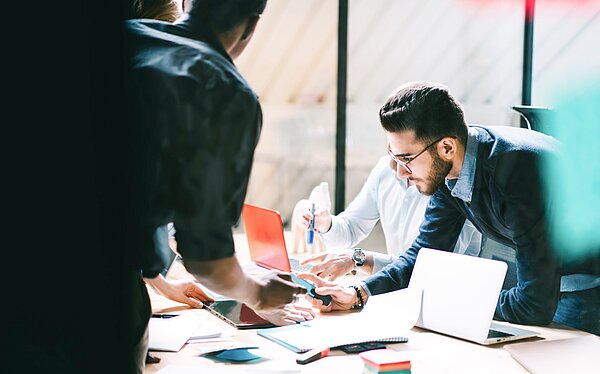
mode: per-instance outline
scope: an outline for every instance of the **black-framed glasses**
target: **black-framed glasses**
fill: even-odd
[[[396,164],[401,166],[410,174],[412,174],[412,170],[409,168],[408,164],[422,154],[428,149],[443,139],[445,137],[441,137],[428,145],[421,151],[414,156],[410,157],[406,156],[399,156],[392,153],[389,142],[387,146],[388,148],[388,153],[392,159],[396,162]],[[403,162],[400,158],[404,159]]]

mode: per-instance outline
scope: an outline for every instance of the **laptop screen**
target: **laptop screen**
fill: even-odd
[[[245,229],[248,242],[248,247],[251,260],[261,266],[286,272],[291,272],[290,263],[286,247],[282,222],[280,214],[277,211],[245,203],[242,212],[242,218]]]
[[[483,341],[487,336],[507,269],[507,265],[503,262],[444,251],[426,248],[420,248],[410,280],[409,286],[423,289],[422,307],[417,326],[449,335],[475,341]]]

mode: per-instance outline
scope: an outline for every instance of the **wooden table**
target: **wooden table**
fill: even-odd
[[[186,368],[198,370],[198,368],[237,368],[243,372],[278,373],[338,373],[342,374],[362,373],[363,361],[355,354],[347,354],[340,351],[334,351],[327,357],[306,365],[295,364],[297,354],[256,334],[256,330],[237,330],[223,321],[204,310],[194,310],[183,304],[177,303],[157,294],[148,286],[154,313],[174,312],[195,313],[207,323],[218,328],[226,334],[232,334],[237,341],[254,344],[260,347],[259,354],[265,358],[242,364],[231,364],[214,361],[198,354],[198,348],[202,343],[186,344],[178,353],[162,352],[152,352],[152,355],[162,358],[160,363],[147,365],[144,373],[154,373],[170,365],[178,365],[185,373]],[[389,348],[407,353],[412,363],[411,373],[528,373],[502,346],[508,343],[484,346],[443,335],[415,327],[407,333],[408,343],[389,344]],[[533,338],[521,341],[532,341],[544,339],[562,339],[588,335],[588,333],[556,325],[545,327],[523,327],[541,332],[541,338]],[[189,276],[181,264],[176,262],[176,267],[169,276],[178,277]],[[236,239],[236,247],[243,260],[243,240],[239,235]],[[329,313],[316,318],[325,318],[333,313]]]

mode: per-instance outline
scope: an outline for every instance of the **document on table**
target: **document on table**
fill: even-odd
[[[149,350],[160,351],[168,351],[175,352],[179,351],[192,335],[198,334],[197,330],[203,323],[202,318],[195,313],[185,313],[179,316],[170,318],[150,318],[149,327]]]
[[[207,325],[208,324],[204,323],[197,328],[195,332],[192,333],[188,340],[188,342],[218,338],[222,336],[222,331],[216,327]]]
[[[304,351],[318,347],[335,347],[341,345],[371,341],[381,341],[405,335],[415,324],[418,318],[421,306],[422,290],[409,288],[369,297],[368,303],[363,310],[358,313],[351,313],[344,315],[319,318],[292,326],[260,330],[258,334],[296,351]]]
[[[593,335],[566,339],[530,342],[516,343],[504,346],[504,349],[510,352],[513,358],[533,374],[573,373],[582,374],[590,374],[600,372],[600,337]]]
[[[204,366],[200,369],[202,374],[300,374],[302,369],[295,367],[282,367],[281,362],[273,362],[279,365],[265,365],[263,361],[260,365],[250,366],[244,366],[244,368],[237,368],[233,365],[210,367],[212,366]],[[171,364],[158,371],[157,374],[199,374],[199,369],[198,365]]]

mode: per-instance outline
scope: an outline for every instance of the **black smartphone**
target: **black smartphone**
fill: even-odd
[[[307,281],[303,279],[298,278],[295,274],[291,273],[292,280],[293,282],[301,286],[302,286],[307,289],[307,294],[311,297],[316,298],[322,301],[325,306],[329,305],[330,304],[332,300],[332,296],[330,295],[321,295],[316,293],[315,290],[316,287]]]
[[[386,348],[385,344],[376,342],[371,342],[367,343],[351,344],[336,347],[346,353],[359,353],[370,350],[380,349],[384,349]]]

